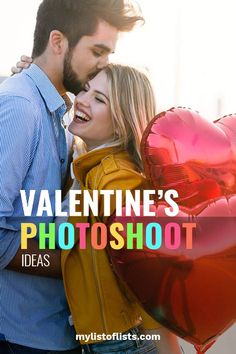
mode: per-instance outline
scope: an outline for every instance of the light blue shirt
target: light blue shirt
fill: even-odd
[[[0,85],[0,333],[7,341],[39,349],[58,350],[66,350],[74,348],[79,345],[75,340],[74,328],[70,326],[68,321],[69,313],[63,288],[63,283],[59,280],[42,277],[27,275],[5,269],[20,247],[20,223],[25,222],[32,222],[36,224],[45,220],[36,217],[38,199],[41,190],[48,190],[50,194],[50,199],[54,210],[54,191],[61,188],[67,169],[67,150],[65,134],[61,121],[66,111],[66,106],[64,101],[43,71],[33,64],[30,68],[8,79]],[[24,217],[20,195],[20,189],[28,191],[32,189],[36,191],[36,200],[31,218]],[[48,222],[52,222],[54,218],[48,218]]]

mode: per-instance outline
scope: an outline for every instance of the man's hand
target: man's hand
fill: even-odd
[[[29,67],[33,61],[31,57],[24,55],[22,55],[19,62],[18,61],[15,67],[14,65],[11,69],[12,74],[20,73],[23,69],[29,68]]]
[[[6,268],[15,271],[28,274],[47,277],[54,278],[62,278],[61,265],[61,251],[57,249],[55,250],[39,250],[38,243],[34,240],[28,240],[28,244],[27,251],[20,248],[15,256]],[[40,266],[34,267],[35,266],[26,267],[22,266],[22,257],[25,253],[30,254],[36,254],[37,256],[47,254],[50,256],[50,261],[49,259],[50,265],[47,267]]]

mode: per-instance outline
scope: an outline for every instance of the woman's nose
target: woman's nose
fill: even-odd
[[[89,106],[90,99],[88,94],[86,92],[84,93],[80,93],[76,98],[76,106],[77,104],[79,105],[87,107]]]

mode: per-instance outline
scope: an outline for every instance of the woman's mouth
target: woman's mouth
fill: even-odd
[[[75,117],[74,118],[75,122],[79,123],[77,122],[81,122],[80,123],[82,122],[85,123],[90,121],[91,120],[89,116],[88,116],[84,113],[80,111],[77,110],[75,113]]]

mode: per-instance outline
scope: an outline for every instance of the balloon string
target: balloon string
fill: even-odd
[[[203,354],[207,352],[207,350],[211,348],[216,341],[217,340],[214,340],[212,341],[205,346],[203,347],[204,346],[194,345],[194,346],[196,350],[196,354]]]

